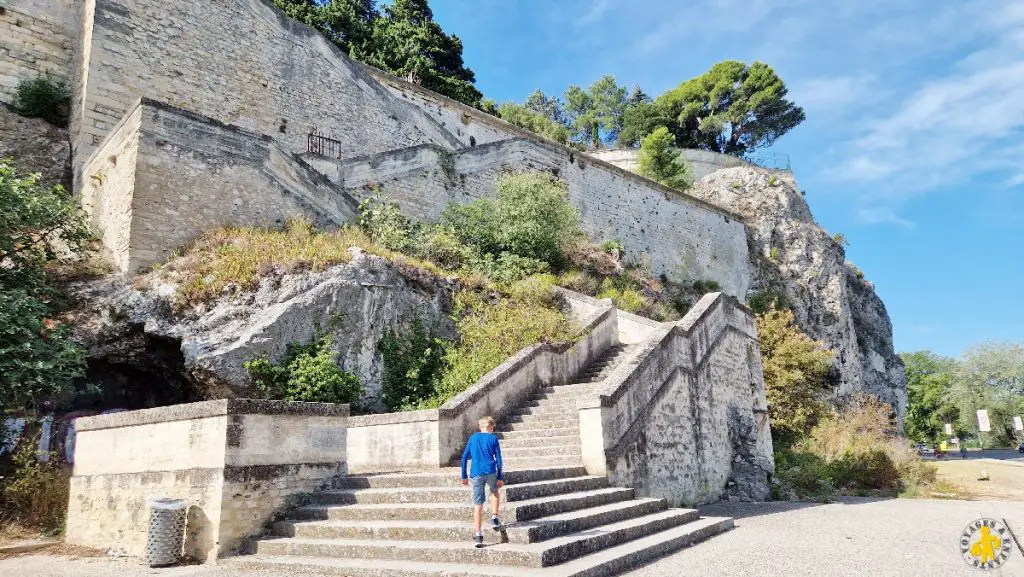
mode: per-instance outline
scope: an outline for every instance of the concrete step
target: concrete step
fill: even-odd
[[[412,520],[384,521],[279,521],[272,526],[273,535],[285,537],[302,537],[322,539],[365,539],[439,541],[471,541],[475,533],[471,522],[465,519],[456,521],[434,521]],[[640,498],[550,516],[522,522],[506,524],[504,534],[510,543],[526,543],[537,542],[603,525],[659,512],[666,508],[664,500]]]
[[[529,407],[560,407],[568,409],[570,408],[575,409],[576,405],[575,398],[568,396],[561,398],[549,398],[544,394],[538,394],[530,398],[527,402],[522,405],[524,408]]]
[[[502,449],[503,460],[510,459],[537,457],[570,456],[582,458],[581,440],[577,436],[570,444],[562,445],[551,444],[546,446],[526,447],[508,447]]]
[[[305,496],[306,503],[316,505],[387,504],[422,503],[469,503],[471,499],[471,489],[460,484],[453,486],[376,488],[335,490],[321,491]],[[607,487],[607,477],[583,476],[573,478],[549,480],[509,485],[499,490],[505,501],[519,501],[576,491],[597,489]]]
[[[573,434],[554,436],[550,436],[522,435],[518,437],[502,438],[500,444],[502,448],[503,454],[513,449],[537,447],[560,446],[574,443],[578,445],[581,441],[578,432]]]
[[[570,417],[577,414],[579,410],[574,403],[572,404],[541,404],[538,406],[527,406],[521,407],[513,411],[509,416],[538,415],[536,416],[547,415],[556,415],[562,418]]]
[[[509,472],[521,469],[535,467],[579,466],[583,465],[581,456],[563,455],[557,456],[541,456],[519,457],[507,457],[503,458],[503,466],[504,470]]]
[[[493,546],[477,549],[471,540],[452,541],[369,540],[361,539],[319,539],[303,537],[291,537],[261,540],[257,544],[257,554],[318,556],[351,558],[403,560],[413,562],[446,562],[520,566],[541,568],[559,564],[595,552],[681,525],[696,518],[696,511],[671,509],[603,526],[591,531],[579,532],[537,543],[500,543],[500,535],[492,531],[490,542],[496,542]]]
[[[571,419],[556,419],[545,417],[528,416],[522,417],[516,417],[504,423],[497,429],[502,432],[543,429],[555,429],[578,428],[579,422],[578,416]]]
[[[342,489],[391,488],[402,487],[422,487],[461,486],[460,478],[461,474],[459,466],[425,472],[409,472],[366,474],[343,477],[335,483],[335,488]],[[587,471],[582,466],[537,467],[505,472],[505,480],[508,485],[548,480],[585,476]]]
[[[310,561],[321,567],[345,568],[349,571],[336,573],[321,568],[320,574],[340,574],[355,577],[365,575],[503,575],[578,577],[597,577],[615,575],[670,552],[700,541],[732,527],[732,518],[707,518],[685,523],[688,513],[668,510],[650,516],[606,526],[591,532],[575,534],[546,542],[529,544],[497,543],[478,549],[470,542],[395,541],[289,538],[260,541],[257,545],[257,557],[241,558],[235,562],[262,562],[263,568],[289,556],[298,561],[291,568],[313,568]],[[359,560],[364,564],[322,562],[333,559]],[[354,571],[359,566],[376,568],[377,573]],[[392,573],[390,569],[411,570],[416,573]],[[287,565],[275,565],[275,570],[287,567],[288,561],[282,561]]]
[[[461,503],[358,504],[340,506],[318,505],[306,505],[293,510],[292,516],[293,520],[333,520],[356,521],[397,520],[465,521],[471,510],[468,499]],[[634,493],[633,489],[606,488],[505,503],[502,508],[502,519],[506,522],[517,522],[633,499]]]
[[[546,429],[534,429],[503,431],[497,431],[498,438],[504,442],[507,440],[530,439],[561,437],[574,436],[578,438],[580,434],[578,424],[571,427],[567,427]]]

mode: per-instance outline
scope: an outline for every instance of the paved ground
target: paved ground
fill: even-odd
[[[754,576],[759,577],[966,577],[983,575],[962,561],[958,547],[958,535],[969,522],[982,516],[1005,518],[1018,536],[1024,537],[1024,503],[921,500],[847,499],[840,503],[824,505],[802,503],[718,504],[705,509],[708,515],[729,515],[737,518],[737,529],[629,573],[628,577]],[[0,560],[0,575],[43,577],[139,577],[155,575],[171,577],[289,577],[280,573],[236,572],[221,568],[197,566],[158,570],[140,566],[137,561],[96,558],[70,559],[50,556],[29,556]],[[1004,577],[1024,577],[1024,556],[1016,549],[1001,571],[987,573]]]

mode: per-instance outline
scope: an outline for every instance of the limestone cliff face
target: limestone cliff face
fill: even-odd
[[[811,337],[821,341],[835,353],[836,398],[860,391],[875,395],[893,405],[902,419],[906,401],[904,368],[892,345],[892,327],[884,305],[862,273],[846,261],[844,248],[816,223],[791,174],[746,167],[718,170],[695,184],[688,193],[741,214],[748,224],[752,277],[751,294],[774,290],[785,295],[792,305],[798,325]]]
[[[80,304],[66,320],[76,328],[76,338],[88,346],[91,356],[92,378],[108,385],[143,389],[174,388],[177,392],[155,400],[172,403],[199,398],[250,397],[248,377],[242,363],[261,355],[277,361],[291,342],[309,342],[318,329],[331,332],[341,367],[358,375],[366,391],[361,403],[367,408],[380,409],[383,363],[376,346],[384,331],[416,315],[429,327],[450,339],[455,329],[447,315],[452,287],[434,277],[411,280],[383,258],[358,253],[352,262],[317,272],[271,275],[263,280],[257,290],[233,295],[177,313],[172,306],[177,286],[156,275],[150,275],[151,285],[136,280],[133,287],[111,278],[78,285],[73,291]]]

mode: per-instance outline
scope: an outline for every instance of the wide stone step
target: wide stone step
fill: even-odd
[[[305,496],[307,503],[318,505],[433,503],[469,503],[471,499],[471,489],[460,484],[455,486],[379,488],[321,491]],[[574,478],[550,480],[516,484],[503,487],[500,491],[505,501],[519,501],[576,491],[597,489],[607,487],[607,477],[583,476]]]
[[[544,415],[556,415],[560,418],[570,417],[577,414],[579,410],[574,403],[572,404],[542,404],[538,406],[527,406],[517,409],[511,413],[511,416],[535,415],[539,416]]]
[[[685,523],[687,513],[669,509],[647,517],[602,527],[590,532],[574,534],[540,543],[498,543],[477,549],[470,540],[465,542],[288,538],[259,541],[257,548],[257,557],[240,562],[256,563],[292,557],[302,561],[291,567],[296,569],[314,560],[335,559],[371,561],[378,574],[356,572],[335,573],[353,577],[361,575],[405,575],[409,573],[391,573],[392,569],[404,570],[417,569],[438,571],[434,575],[546,575],[564,577],[592,577],[616,574],[731,528],[732,519],[711,518]],[[353,565],[340,563],[335,568],[345,568]],[[387,562],[402,562],[398,566]]]
[[[551,444],[546,446],[530,447],[509,447],[502,450],[503,460],[523,458],[540,457],[567,456],[582,458],[582,452],[580,440],[577,436],[570,444],[564,445],[559,445]]]
[[[576,409],[577,405],[574,397],[568,396],[553,399],[540,395],[535,395],[523,405],[523,408],[548,407],[556,407],[566,409]]]
[[[517,437],[506,437],[501,439],[501,445],[503,454],[512,449],[538,447],[559,446],[571,444],[579,444],[581,441],[578,432],[572,434],[553,436],[522,435]]]
[[[508,565],[539,568],[555,565],[632,540],[675,527],[695,519],[695,511],[670,509],[649,515],[602,526],[589,531],[575,533],[537,543],[498,543],[478,550],[470,540],[456,542],[444,541],[375,540],[355,539],[320,539],[300,537],[261,540],[257,545],[257,553],[269,555],[291,555],[400,560],[415,562],[435,562],[476,563],[492,565]]]
[[[336,481],[335,487],[341,489],[390,488],[403,487],[422,487],[461,486],[461,473],[459,467],[451,467],[428,472],[385,473],[347,476]],[[586,470],[582,466],[537,467],[505,472],[505,480],[508,485],[548,480],[586,476]]]
[[[541,456],[519,457],[503,457],[503,466],[504,470],[509,472],[521,469],[535,467],[577,466],[582,466],[582,456],[560,455],[558,456]]]
[[[552,429],[578,428],[579,424],[578,416],[570,419],[557,419],[545,417],[536,417],[526,416],[514,418],[502,424],[499,431],[503,432],[523,430]]]
[[[578,438],[580,433],[578,423],[572,427],[568,427],[545,429],[532,429],[504,431],[497,431],[497,435],[503,442],[506,440],[514,440],[528,438],[532,439],[537,438],[546,438],[574,436]]]
[[[462,503],[361,504],[340,506],[318,505],[309,505],[295,508],[291,516],[296,520],[346,520],[350,521],[409,520],[465,521],[471,510],[469,499]],[[518,522],[632,499],[635,495],[633,489],[615,488],[606,488],[506,503],[502,509],[502,517],[505,522]]]
[[[369,539],[435,541],[471,541],[475,532],[468,518],[457,521],[434,521],[412,520],[384,521],[279,521],[272,526],[274,535],[286,537],[303,537],[323,539]],[[487,537],[507,536],[510,543],[526,543],[537,542],[603,525],[659,512],[667,508],[663,499],[640,498],[558,514],[529,521],[506,524],[503,536],[490,531]]]

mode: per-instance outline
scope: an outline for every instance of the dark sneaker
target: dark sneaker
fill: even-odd
[[[483,536],[481,535],[476,535],[475,538],[475,547],[478,548],[482,548],[484,547]]]
[[[492,529],[495,531],[500,531],[502,527],[499,519],[495,517],[492,517],[491,524],[492,522]]]

